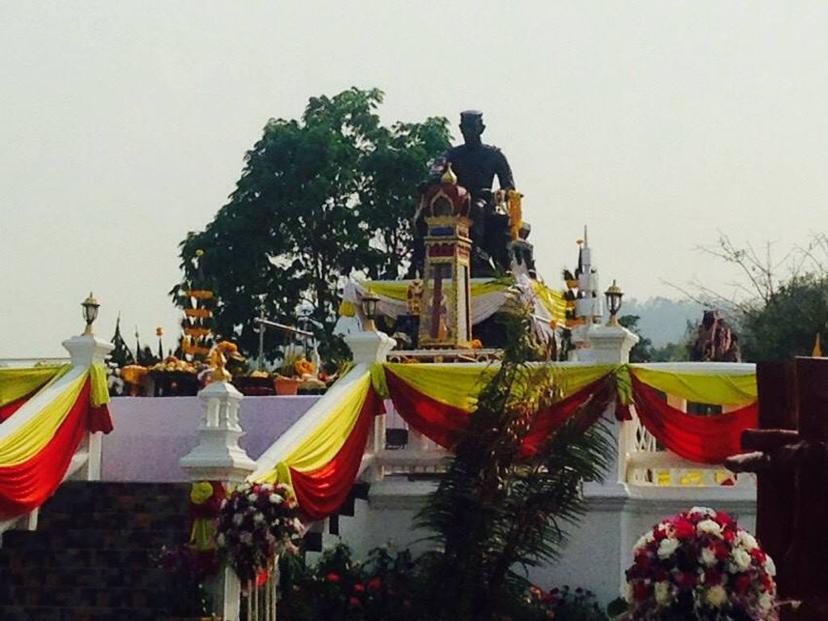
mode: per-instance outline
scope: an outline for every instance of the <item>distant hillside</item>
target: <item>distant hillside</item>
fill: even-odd
[[[660,297],[654,297],[642,302],[635,299],[625,300],[619,315],[637,315],[641,318],[638,323],[641,334],[651,339],[654,347],[661,347],[668,343],[680,341],[685,335],[687,321],[696,322],[702,318],[703,306],[695,302],[684,300],[678,301]]]

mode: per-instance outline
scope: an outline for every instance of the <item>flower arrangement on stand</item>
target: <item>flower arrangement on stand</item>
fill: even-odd
[[[630,606],[627,618],[631,621],[693,620],[710,621],[763,621],[777,619],[776,606],[775,566],[771,558],[763,551],[754,537],[739,526],[728,514],[703,507],[695,507],[690,510],[659,522],[636,543],[633,550],[634,562],[627,572],[627,600]]]
[[[216,540],[220,554],[244,584],[269,573],[273,568],[276,556],[286,553],[294,553],[298,550],[297,544],[303,533],[303,526],[298,516],[298,506],[291,488],[286,484],[243,483],[222,504],[219,514]]]

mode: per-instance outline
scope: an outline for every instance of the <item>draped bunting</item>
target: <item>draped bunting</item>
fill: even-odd
[[[371,384],[372,380],[370,371],[355,381],[353,386],[333,407],[330,414],[282,461],[269,472],[257,479],[262,482],[282,482],[292,485],[301,509],[312,520],[321,519],[336,510],[346,499],[356,476],[365,448],[373,417],[382,411],[382,405]]]
[[[33,393],[67,371],[71,365],[58,366],[0,369],[0,407],[19,400]]]
[[[722,464],[727,457],[741,452],[740,440],[742,432],[746,429],[758,427],[758,407],[756,402],[734,411],[719,415],[703,416],[688,414],[669,406],[655,389],[643,383],[634,374],[633,379],[634,402],[640,420],[647,430],[669,450],[690,461],[709,464]]]
[[[479,392],[498,370],[495,365],[466,364],[459,363],[447,364],[419,364],[385,363],[384,368],[418,392],[440,403],[468,412],[474,410]],[[555,382],[564,398],[605,376],[617,368],[612,365],[580,365],[540,364],[535,367],[548,369],[550,374],[554,375]]]
[[[748,372],[720,374],[711,374],[708,369],[700,368],[696,371],[682,369],[682,371],[668,370],[645,364],[630,364],[629,368],[634,377],[642,383],[661,391],[697,403],[726,405],[743,404],[755,401],[757,397],[757,387],[755,375],[752,369]]]
[[[55,399],[46,404],[39,414],[13,432],[0,439],[0,519],[13,518],[27,513],[42,505],[54,492],[62,481],[84,435],[92,426],[112,428],[106,403],[96,408],[93,404],[96,380],[88,373],[75,380]]]
[[[0,406],[0,423],[9,418],[32,396],[27,394],[26,396],[15,401],[12,401],[4,405]]]
[[[333,513],[344,504],[351,490],[359,469],[375,415],[382,412],[382,404],[373,390],[369,389],[356,424],[352,432],[335,456],[327,464],[316,470],[304,472],[291,468],[291,476],[298,503],[310,520],[319,520]]]
[[[514,279],[470,279],[470,290],[472,301],[471,322],[475,325],[487,319],[500,310],[506,302],[509,290],[514,287],[519,288],[535,301],[535,314],[547,324],[552,321],[561,324],[565,322],[565,302],[561,291],[553,290],[543,283],[532,280],[525,276]],[[381,314],[393,318],[408,311],[407,300],[408,288],[412,281],[408,280],[380,281],[348,282],[345,287],[339,311],[340,315],[351,317],[357,315],[357,308],[363,295],[369,291],[379,298],[378,309]]]
[[[560,400],[536,414],[520,451],[525,458],[536,454],[562,424],[591,400],[591,424],[615,401],[617,419],[622,420],[630,405],[634,405],[641,423],[667,448],[687,460],[718,465],[727,457],[740,451],[740,432],[757,424],[756,384],[752,365],[723,365],[710,372],[710,367],[657,365],[606,365],[531,363],[536,368],[548,370],[560,392]],[[358,472],[374,416],[382,412],[382,399],[389,398],[409,426],[448,450],[453,447],[467,426],[481,390],[497,371],[497,364],[413,364],[377,363],[353,380],[353,385],[332,400],[330,412],[285,458],[257,480],[292,484],[302,511],[313,521],[331,515],[346,499]],[[704,417],[687,414],[667,405],[662,395],[666,392],[698,403],[732,405],[748,403],[734,412]]]
[[[386,365],[386,380],[395,409],[410,426],[441,446],[449,449],[453,447],[468,424],[469,412],[462,408],[445,404],[419,391],[396,374],[397,369],[391,370],[390,365]],[[525,439],[521,451],[524,456],[534,455],[541,448],[550,435],[596,393],[603,392],[602,400],[606,403],[614,396],[608,390],[606,378],[601,378],[573,393],[549,407],[536,413],[529,433]]]

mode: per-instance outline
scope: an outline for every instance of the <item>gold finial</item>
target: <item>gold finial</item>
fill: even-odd
[[[225,369],[226,359],[223,352],[219,348],[214,348],[211,358],[211,362],[214,368],[210,376],[210,382],[230,382],[233,376]]]
[[[458,181],[457,177],[453,170],[450,162],[448,162],[446,168],[446,169],[441,178],[441,182],[456,185]]]
[[[821,344],[821,340],[820,333],[817,333],[814,345],[811,356],[817,358],[823,357],[822,353]]]

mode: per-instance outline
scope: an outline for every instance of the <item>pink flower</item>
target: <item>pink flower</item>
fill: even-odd
[[[337,583],[340,581],[340,577],[338,573],[334,572],[331,572],[326,575],[326,581],[333,583]]]
[[[356,583],[353,588],[354,592],[357,593],[363,593],[365,590],[365,586],[361,583]]]
[[[372,578],[367,582],[367,588],[371,591],[379,591],[382,586],[382,581],[380,577],[376,576]]]
[[[356,597],[352,596],[349,600],[349,606],[350,608],[354,608],[361,607],[362,604],[360,600]]]

